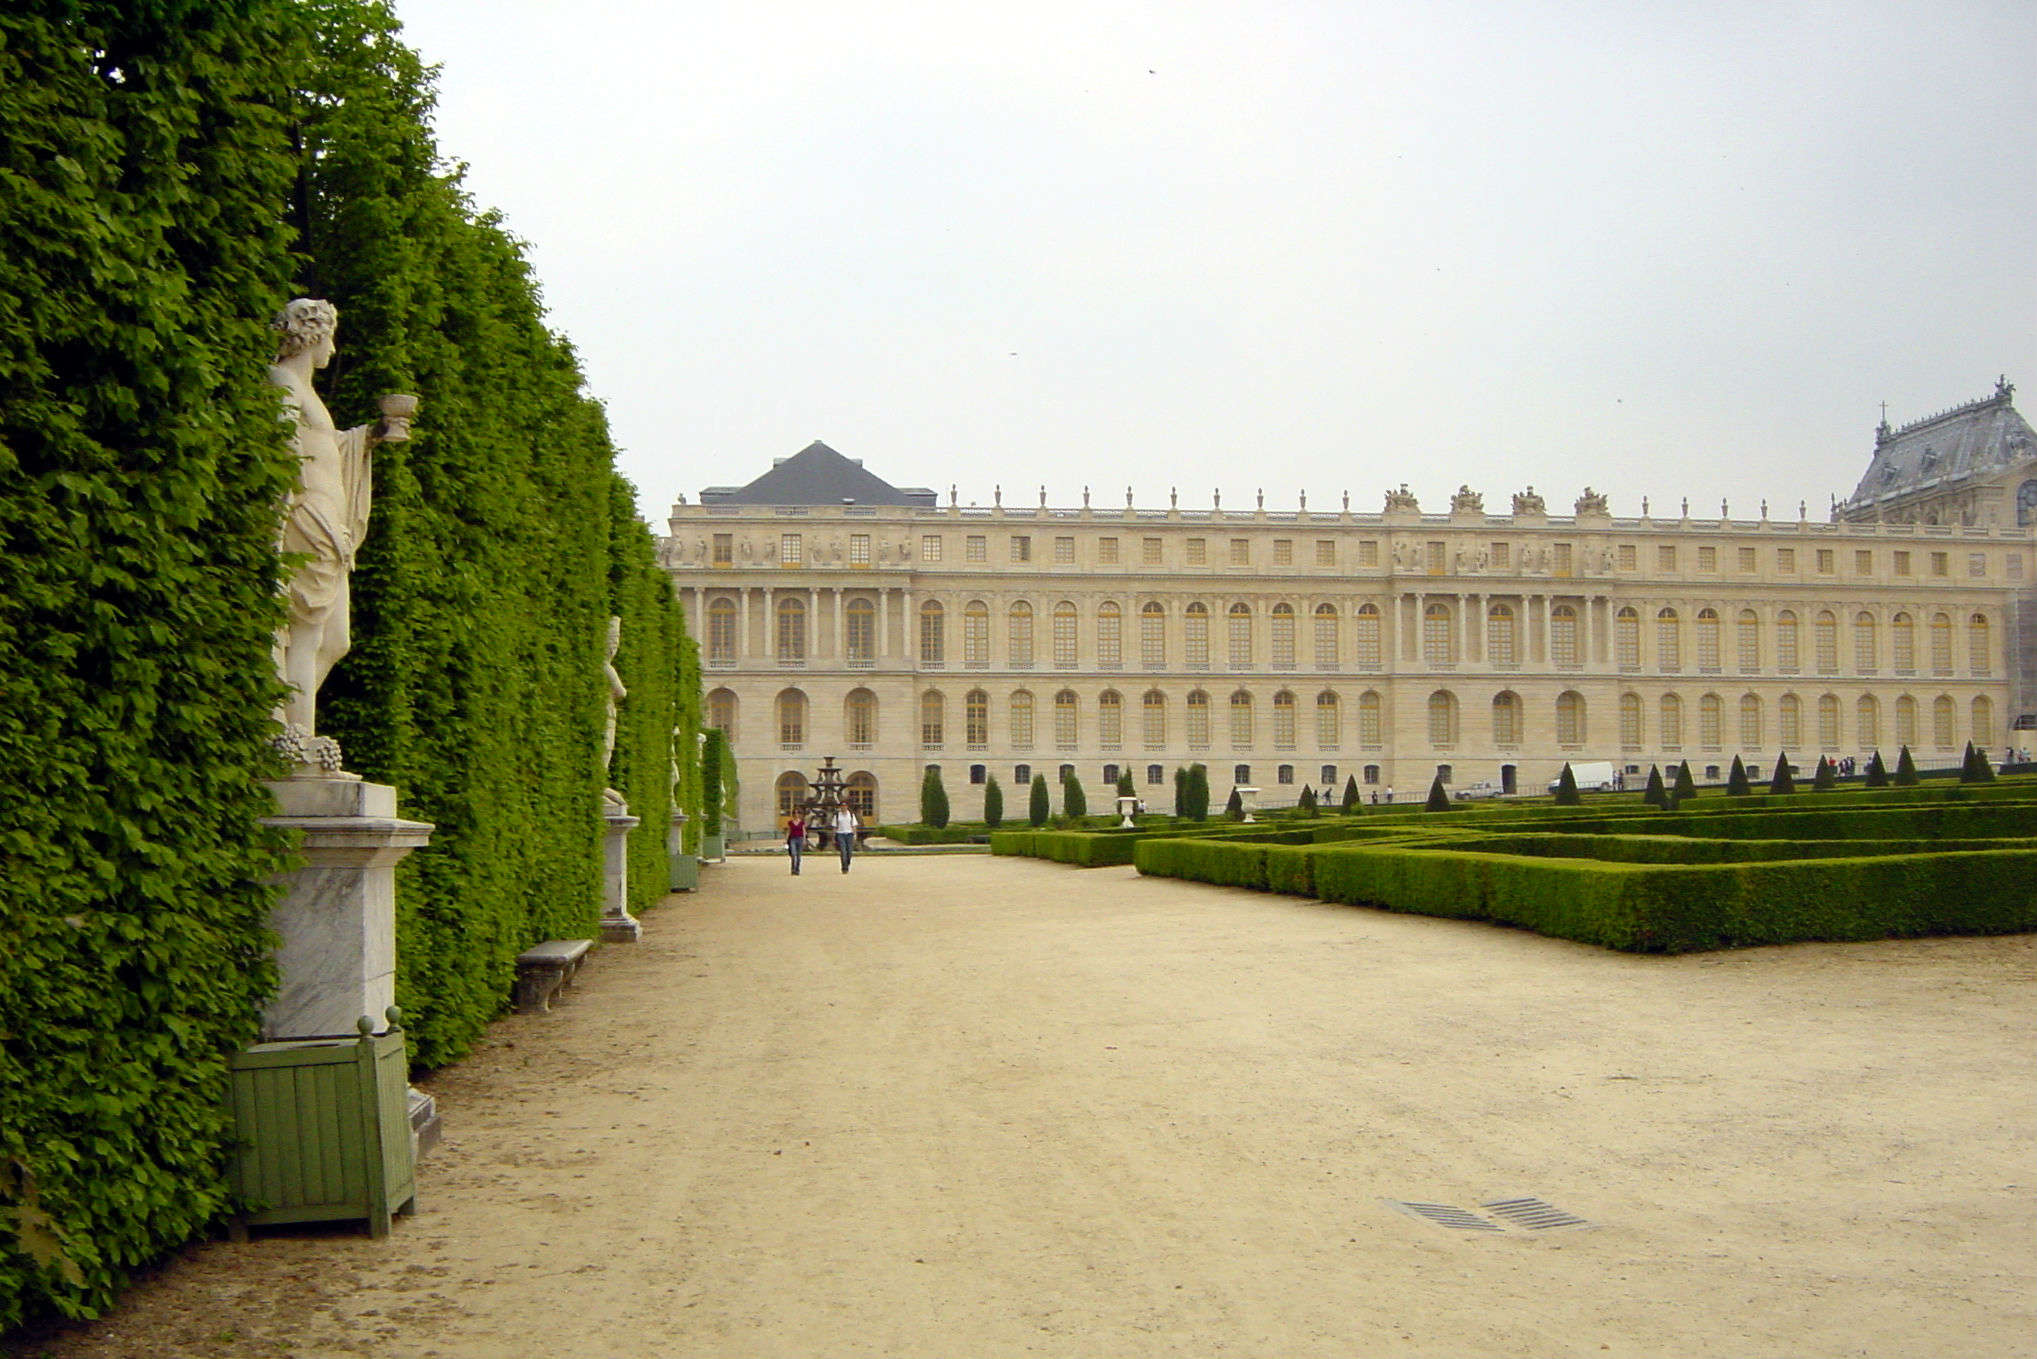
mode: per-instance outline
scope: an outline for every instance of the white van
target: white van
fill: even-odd
[[[1613,761],[1592,761],[1588,762],[1571,762],[1570,767],[1576,786],[1580,792],[1601,791],[1612,791],[1616,788],[1617,767]],[[1560,775],[1548,784],[1548,791],[1553,794],[1558,790],[1561,780]]]

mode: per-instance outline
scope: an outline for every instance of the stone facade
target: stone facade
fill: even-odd
[[[1219,804],[1233,784],[1259,785],[1264,806],[1292,803],[1306,783],[1336,795],[1354,774],[1364,792],[1419,798],[1440,769],[1454,787],[1485,779],[1537,792],[1569,761],[1608,760],[1634,773],[1687,759],[1700,780],[1721,776],[1736,753],[1765,774],[1781,749],[1799,764],[1909,745],[1921,766],[1955,763],[1969,738],[1999,754],[2037,698],[2020,629],[2037,572],[2037,530],[2013,523],[1811,522],[1800,505],[1794,518],[1673,515],[1617,519],[1589,488],[1559,517],[1529,488],[1501,515],[1463,487],[1446,514],[1427,514],[1402,486],[1375,513],[1220,509],[1063,508],[860,503],[756,504],[725,488],[711,505],[675,504],[661,550],[702,651],[708,721],[729,730],[741,777],[740,823],[754,831],[774,823],[783,790],[835,755],[866,818],[914,820],[923,769],[940,766],[957,820],[979,817],[985,775],[1005,785],[1007,815],[1022,818],[1028,777],[1074,768],[1098,808],[1122,769],[1157,809],[1170,807],[1173,768],[1203,761]]]

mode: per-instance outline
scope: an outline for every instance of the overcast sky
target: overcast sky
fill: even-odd
[[[1562,514],[1586,483],[1609,494],[1615,515],[1692,509],[1821,517],[1864,471],[1882,401],[1896,425],[1990,393],[1998,372],[2024,384],[2018,408],[2037,414],[2037,3],[1235,3],[1027,0],[1026,4],[396,0],[411,44],[440,65],[439,146],[528,248],[555,326],[575,342],[654,525],[677,494],[744,482],[818,438],[898,485],[959,486],[962,501],[1076,504],[1086,483],[1101,504],[1163,506],[1176,485],[1184,507],[1296,504],[1379,510],[1386,487],[1405,481],[1430,511],[1466,482],[1499,511],[1529,482]]]

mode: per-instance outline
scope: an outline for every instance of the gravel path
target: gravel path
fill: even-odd
[[[647,917],[644,943],[601,949],[551,1016],[503,1020],[471,1059],[435,1078],[447,1141],[421,1168],[422,1211],[381,1244],[347,1230],[273,1232],[186,1250],[99,1325],[37,1338],[22,1353],[65,1359],[154,1356],[704,1356],[2005,1355],[2037,1353],[2037,936],[1778,948],[1667,959],[1622,956],[1505,930],[996,857],[867,857],[847,877],[818,855],[796,880],[778,859],[736,859]],[[1540,1196],[1589,1226],[1476,1232],[1435,1226],[1385,1200],[1477,1206],[1505,1196]]]

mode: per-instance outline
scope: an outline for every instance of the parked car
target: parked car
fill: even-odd
[[[1614,791],[1619,785],[1619,778],[1615,764],[1609,761],[1570,762],[1573,779],[1580,792],[1603,791]],[[1548,786],[1549,793],[1555,793],[1560,785],[1560,776],[1551,780]]]
[[[1504,796],[1504,790],[1497,780],[1480,780],[1457,790],[1454,795],[1459,800],[1470,800]]]

